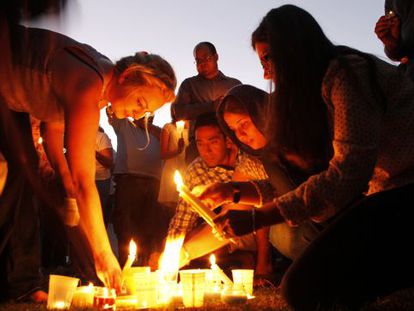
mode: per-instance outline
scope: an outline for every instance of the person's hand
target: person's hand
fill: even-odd
[[[103,282],[105,286],[109,288],[114,288],[119,293],[121,289],[122,275],[120,266],[112,251],[105,251],[95,258],[95,268],[99,279]]]
[[[177,151],[178,153],[179,154],[183,152],[185,145],[184,139],[182,137],[178,139]]]
[[[255,230],[253,222],[252,211],[250,210],[234,210],[230,209],[225,212],[217,217],[214,221],[216,225],[218,230],[213,232],[218,238],[222,238],[221,234],[228,239],[247,234]]]
[[[231,203],[233,200],[233,196],[234,190],[231,183],[214,183],[207,186],[198,193],[195,194],[209,206],[212,208],[219,206],[225,203]]]
[[[399,44],[400,38],[400,19],[395,15],[389,16],[385,15],[380,17],[376,24],[375,28],[375,32],[377,36],[383,43],[387,51],[392,52],[397,49]]]

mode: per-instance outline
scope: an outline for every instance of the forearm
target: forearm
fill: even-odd
[[[187,260],[192,260],[201,257],[214,251],[228,244],[230,242],[227,240],[218,240],[212,232],[212,228],[208,225],[204,225],[194,230],[184,243],[183,247],[188,256]]]
[[[110,245],[104,224],[98,193],[93,180],[88,183],[82,182],[76,189],[77,197],[76,195],[80,217],[80,223],[81,229],[85,234],[91,247],[95,259],[102,254],[111,250]]]

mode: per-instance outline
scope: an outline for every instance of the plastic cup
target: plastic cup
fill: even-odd
[[[68,309],[70,307],[74,293],[78,285],[79,279],[71,277],[58,275],[50,275],[49,280],[49,287],[47,305],[47,309],[61,309],[59,310]]]
[[[183,302],[185,307],[199,307],[203,306],[204,302],[205,284],[206,277],[205,276],[205,271],[201,270],[189,269],[191,270],[183,270],[179,271],[181,281],[183,297]]]
[[[138,273],[134,275],[136,291],[137,305],[138,308],[151,308],[156,306],[158,301],[158,273],[154,272],[148,273]]]
[[[139,267],[132,267],[127,269],[124,273],[124,282],[125,288],[128,294],[133,295],[137,294],[136,293],[136,276],[140,275],[141,274],[148,275],[150,272],[150,267],[148,266],[143,266]]]
[[[254,270],[252,269],[233,269],[232,271],[232,275],[235,289],[243,289],[247,295],[252,296],[253,294],[253,280]]]

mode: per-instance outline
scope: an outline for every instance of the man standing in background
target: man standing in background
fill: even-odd
[[[198,75],[185,79],[180,86],[175,100],[172,104],[171,109],[177,120],[187,120],[190,122],[189,141],[189,145],[186,150],[186,161],[187,165],[193,161],[198,156],[198,152],[194,140],[194,121],[199,115],[208,112],[215,111],[217,106],[229,89],[236,85],[241,84],[239,80],[224,75],[218,68],[218,61],[219,57],[215,47],[211,42],[200,42],[195,47],[193,53]]]

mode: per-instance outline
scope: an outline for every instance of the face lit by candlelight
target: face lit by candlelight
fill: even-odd
[[[263,148],[266,144],[266,140],[264,136],[257,128],[253,122],[249,114],[229,112],[224,112],[223,117],[228,126],[234,133],[239,140],[244,144],[255,150]]]
[[[195,132],[196,142],[197,148],[200,156],[209,167],[214,167],[220,165],[228,165],[230,149],[228,148],[230,147],[224,135],[221,131],[218,126],[202,126],[197,128]]]

